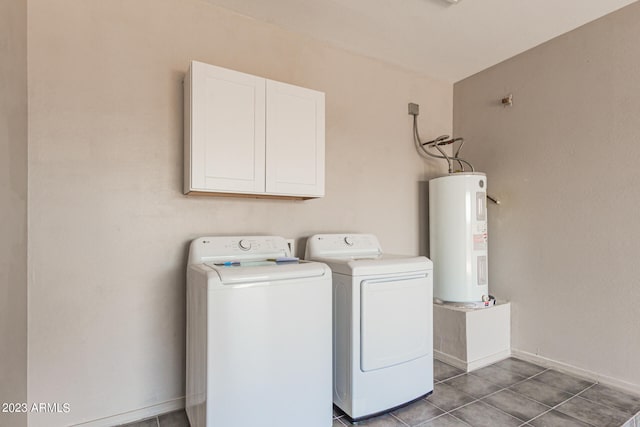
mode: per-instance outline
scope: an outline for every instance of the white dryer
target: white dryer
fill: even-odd
[[[331,324],[331,271],[322,263],[291,260],[289,246],[282,237],[251,236],[247,237],[202,237],[191,242],[187,271],[187,315],[186,410],[191,427],[244,427],[251,426],[274,427],[289,426],[330,427],[332,423],[331,376],[332,353]]]
[[[307,242],[305,258],[326,263],[333,271],[333,403],[356,421],[390,411],[431,393],[433,385],[432,262],[424,256],[404,256],[384,254],[376,237],[368,234],[321,234],[310,237]]]

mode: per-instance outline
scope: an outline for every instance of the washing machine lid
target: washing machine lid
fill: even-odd
[[[433,270],[433,263],[427,258],[423,256],[414,256],[387,254],[381,254],[373,255],[363,254],[357,255],[338,257],[315,257],[311,260],[324,263],[328,265],[334,273],[357,276],[406,273],[411,272],[424,271]]]
[[[273,261],[263,260],[254,260],[230,265],[218,264],[211,262],[204,264],[216,271],[223,285],[233,285],[264,282],[268,282],[272,283],[284,280],[300,279],[300,280],[320,277],[330,274],[330,270],[323,264],[317,262],[301,261],[297,262],[277,263]]]

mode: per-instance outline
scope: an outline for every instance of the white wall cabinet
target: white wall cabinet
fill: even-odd
[[[184,194],[231,195],[258,197],[311,198],[324,196],[325,125],[324,93],[193,61],[185,79],[185,171]]]

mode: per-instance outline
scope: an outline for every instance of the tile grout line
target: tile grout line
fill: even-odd
[[[609,409],[614,410],[617,412],[620,412],[620,410],[616,408],[612,408],[608,406],[602,404],[598,402],[594,402],[581,396],[579,396],[599,383],[595,382],[590,386],[586,388],[578,393],[575,394],[574,397],[579,397],[582,399],[587,400],[587,401]],[[593,425],[593,424],[586,422],[588,424]],[[570,400],[569,398],[567,401]],[[565,402],[562,403],[566,403],[566,400]]]
[[[468,374],[482,380],[498,386],[502,388],[481,398],[475,398],[475,400],[445,412],[457,419],[451,412],[480,401],[504,413],[505,412],[487,402],[482,400],[505,390],[508,390],[525,398],[549,408],[549,409],[521,424],[523,426],[532,421],[558,408],[573,398],[577,397],[609,409],[626,417],[625,409],[595,401],[583,396],[583,393],[599,384],[599,382],[584,378],[578,377],[555,370],[549,367],[541,367],[543,370],[535,374],[526,377],[506,387],[496,383],[486,378],[473,374],[473,372],[465,372],[437,381],[437,384],[444,384],[455,389],[460,392],[467,394],[463,391],[458,389],[447,383],[448,381],[466,374]],[[536,378],[549,371],[558,372],[576,379],[592,383],[577,393],[572,393],[541,381],[540,382],[545,385],[561,392],[571,395],[572,396],[551,407],[544,403],[511,389],[512,387],[530,380],[536,380]],[[630,416],[626,423],[630,421],[634,422],[635,427],[640,427],[636,422],[635,418],[640,416],[640,410],[635,414]],[[487,366],[493,366],[503,371],[520,376],[520,373],[499,366],[491,365]],[[591,424],[559,411],[563,414],[589,425]],[[442,410],[439,406],[433,405]],[[510,414],[506,414],[512,417],[514,417]]]
[[[576,397],[578,396],[583,399],[596,404],[617,412],[624,414],[623,409],[619,408],[615,406],[607,405],[604,404],[579,395],[600,384],[599,382],[596,382],[575,395]],[[635,419],[636,417],[640,415],[640,411],[638,411],[625,421],[623,425],[630,421],[634,421],[635,427],[639,427]],[[624,415],[625,417],[628,415]],[[624,393],[627,394],[629,393]]]
[[[476,400],[481,400],[503,391],[508,390],[519,395],[521,395],[526,398],[528,397],[510,389],[512,387],[523,382],[530,380],[548,370],[548,368],[538,373],[525,378],[510,385],[506,386],[494,382],[489,379],[476,375],[471,372],[465,373],[451,378],[449,379],[453,379],[460,376],[465,374],[470,375],[483,381],[486,381],[500,388],[496,391],[479,398],[476,398]],[[444,383],[447,385],[463,393],[475,398],[475,396],[470,395],[470,394],[451,385]],[[515,374],[515,373],[505,369],[496,367],[504,371]],[[537,402],[543,405],[549,407],[541,402]]]
[[[542,371],[524,378],[523,379],[512,384],[506,387],[507,388],[511,387],[518,384],[528,380],[533,379],[537,376],[541,375],[549,370],[549,368],[547,368]],[[506,369],[502,368],[496,366],[496,368],[500,369],[506,372],[520,376],[523,376],[519,374]],[[477,375],[474,375],[474,376],[478,378],[485,379],[485,380],[490,382],[495,385],[502,386],[502,385],[491,381],[490,379],[486,379]],[[473,372],[469,373],[473,375],[473,374]],[[488,366],[492,366],[494,365],[490,365]]]
[[[426,424],[431,422],[435,420],[448,415],[462,423],[466,426],[471,426],[467,423],[454,416],[454,415],[448,412],[445,412],[441,414],[428,420],[426,420],[415,426],[413,427],[421,427],[426,425]]]
[[[469,396],[473,398],[473,400],[465,404],[456,407],[449,411],[446,410],[431,402],[428,402],[440,410],[444,411],[444,413],[438,416],[424,422],[419,425],[421,425],[440,417],[444,415],[449,415],[457,420],[462,422],[468,425],[467,423],[455,416],[452,412],[475,403],[480,402],[484,398],[499,392],[508,389],[504,387],[496,391],[485,396],[479,398],[470,394],[451,385],[447,384],[444,382],[466,375],[471,375],[476,378],[489,382],[494,385],[501,387],[503,386],[494,383],[481,377],[472,374],[468,372],[463,372],[453,376],[439,382],[452,388],[458,392],[462,393]],[[503,413],[518,420],[518,418],[506,413],[498,408],[496,408],[486,402],[482,402]],[[426,401],[428,398],[425,398]]]
[[[535,417],[528,421],[532,421],[545,414],[554,410],[555,410],[562,405],[572,399],[576,397],[580,394],[592,387],[596,385],[595,383],[576,394],[570,393],[568,393],[573,395],[569,398],[564,400],[552,407],[547,411]],[[557,411],[567,416],[589,425],[593,427],[597,427],[590,423],[576,418],[570,415],[563,413],[565,412]],[[563,392],[567,393],[566,391]],[[535,402],[535,399],[531,399],[534,400]]]
[[[493,409],[497,410],[499,412],[508,416],[509,417],[514,419],[518,421],[522,421],[522,420],[508,413],[501,409],[494,406],[487,402],[483,401],[484,397],[483,397],[476,400],[476,401],[470,403],[478,403],[478,402],[486,405]],[[484,396],[487,397],[490,395],[486,395],[488,396]],[[526,421],[523,422],[526,423]]]
[[[483,381],[486,381],[493,385],[497,386],[501,388],[496,391],[479,398],[475,396],[469,394],[464,391],[457,388],[451,385],[444,383],[453,388],[457,391],[461,392],[470,396],[474,398],[474,400],[458,407],[453,409],[452,411],[458,410],[462,408],[470,405],[474,403],[480,402],[485,404],[507,415],[508,416],[520,421],[520,419],[509,414],[505,412],[500,409],[493,406],[486,402],[481,400],[485,398],[498,393],[509,388],[492,382],[491,381],[473,374],[469,372],[465,372],[455,376],[448,379],[447,381],[464,375],[470,375]],[[453,416],[457,419],[454,415],[449,412],[445,412]]]
[[[474,403],[480,402],[481,398],[477,398],[473,396],[459,390],[452,386],[449,386],[456,390],[461,392],[473,398],[473,400],[469,402],[462,405],[456,407],[449,411],[447,411],[443,408],[431,402],[428,402],[435,407],[443,411],[443,413],[435,417],[425,421],[417,426],[418,427],[437,418],[439,418],[445,415],[449,415],[457,420],[462,422],[467,425],[469,424],[460,419],[451,413]]]
[[[389,414],[390,416],[398,421],[404,425],[408,427],[412,427],[410,425],[405,422],[401,419],[396,416],[391,412]]]
[[[444,412],[440,415],[449,414],[451,415],[451,411],[452,412],[461,408],[477,401],[478,399],[473,396],[468,395],[471,397],[473,397],[474,400],[465,404],[458,406],[453,409],[449,411],[448,411],[441,407],[431,402],[429,402],[430,404]]]
[[[344,424],[340,418],[335,418],[334,420],[338,422],[341,426],[342,425],[346,426],[346,424]]]
[[[590,399],[588,397],[578,396],[588,401],[602,406],[615,411],[623,413],[624,409],[611,405],[606,405],[600,402]],[[597,385],[601,385],[598,381],[575,395],[576,396],[580,395],[593,387]],[[633,419],[635,417],[640,414],[640,410],[639,412],[634,413],[629,420]]]
[[[584,381],[592,382],[589,386],[577,393],[571,393],[565,390],[560,389],[550,384],[544,382],[540,382],[548,386],[565,393],[571,394],[572,396],[552,407],[551,407],[528,396],[521,394],[513,390],[509,390],[526,398],[550,408],[542,413],[524,422],[523,425],[551,411],[556,409],[563,404],[576,397],[580,397],[592,403],[600,405],[616,412],[624,414],[623,410],[614,406],[606,405],[599,402],[596,402],[585,397],[579,396],[593,387],[599,384],[597,381],[593,382],[585,379],[570,375],[568,376]],[[516,385],[535,378],[552,369],[550,368],[545,368],[544,370],[536,374],[532,375],[505,388],[508,389]],[[594,425],[574,417],[571,417],[592,426]],[[509,372],[512,371],[496,366],[496,368]],[[488,397],[499,392],[505,390],[503,389],[484,397]],[[566,375],[568,375],[560,371],[554,371]],[[489,402],[484,402],[486,403],[493,407]],[[634,415],[629,419],[632,419],[636,416]],[[487,381],[492,382],[488,378]],[[483,378],[476,375],[476,377]]]
[[[470,426],[471,425],[467,423],[454,415],[449,413],[450,417],[451,416],[455,419],[465,424]]]
[[[461,391],[461,392],[470,396],[474,398],[471,402],[461,405],[455,408],[450,411],[445,411],[445,413],[450,415],[457,419],[459,419],[451,413],[467,406],[469,406],[475,403],[483,403],[500,412],[519,421],[520,419],[512,415],[507,413],[500,409],[482,400],[483,399],[506,389],[507,388],[503,388],[495,392],[489,394],[485,396],[478,398],[462,391],[452,386],[451,387],[456,389],[456,391]],[[431,403],[439,409],[444,410],[436,405]]]
[[[556,405],[551,407],[543,403],[510,389],[512,387],[516,385],[535,378],[552,369],[550,368],[546,368],[539,372],[514,383],[506,387],[491,381],[492,380],[475,375],[471,372],[466,373],[484,381],[486,381],[502,388],[494,392],[459,407],[455,410],[479,401],[521,422],[520,426],[524,426],[539,417],[551,411],[589,389],[598,383],[593,383],[588,387],[576,394],[570,393],[572,396]],[[549,408],[540,414],[530,419],[524,421],[496,407],[490,403],[482,400],[506,390],[508,390],[525,398]],[[496,366],[499,369],[512,374],[520,375],[507,369]],[[465,374],[461,374],[449,379],[455,378]],[[544,383],[543,384],[556,388],[548,384]],[[571,418],[584,422],[574,417]],[[566,392],[565,390],[557,389],[560,391]],[[596,427],[589,423],[584,423]]]
[[[519,421],[522,421],[522,424],[527,424],[529,420],[522,420],[514,415],[510,414],[486,401],[482,400],[493,395],[505,390],[508,390],[508,388],[504,388],[500,390],[490,394],[478,400],[490,407],[499,411]],[[519,394],[519,393],[514,392],[514,393]],[[543,405],[547,407],[549,406],[545,405]],[[525,397],[527,396],[521,395]]]
[[[552,371],[560,373],[579,380],[590,382],[592,381],[554,370],[548,367],[542,367],[535,365],[543,370],[532,375],[522,376],[522,379],[506,386],[498,384],[490,379],[480,376],[471,372],[461,372],[444,379],[435,379],[434,384],[434,388],[438,384],[453,388],[458,393],[469,396],[473,399],[469,402],[455,407],[448,411],[428,400],[429,396],[422,399],[434,407],[443,412],[436,416],[421,422],[416,427],[422,426],[446,415],[448,415],[465,425],[469,424],[455,416],[452,412],[457,411],[467,406],[480,402],[518,421],[521,421],[520,427],[522,427],[542,416],[556,410],[561,406],[577,396],[591,403],[596,404],[620,414],[624,414],[624,409],[594,401],[581,395],[598,384],[597,380],[577,393],[573,393],[559,388],[545,382],[537,380],[536,378],[547,372]],[[502,392],[507,390],[514,394],[543,406],[548,409],[536,416],[524,421],[483,400],[487,398]],[[530,380],[534,380],[538,381],[542,384],[563,393],[570,395],[570,397],[553,406],[550,406],[533,398],[512,389],[512,387]],[[482,397],[478,398],[448,383],[447,382],[465,375],[470,376],[487,383],[499,387],[499,389]],[[520,372],[493,365],[487,365],[496,367],[501,371],[517,376],[521,376]],[[404,426],[411,426],[393,413],[389,413],[393,419],[399,422]],[[562,414],[592,427],[593,424],[579,419],[560,411],[558,411]],[[626,422],[633,421],[634,427],[640,427],[635,421],[635,417],[640,416],[640,410],[636,415],[632,415]],[[340,417],[336,417],[339,423],[344,424]],[[446,365],[448,365],[444,362],[440,362]]]

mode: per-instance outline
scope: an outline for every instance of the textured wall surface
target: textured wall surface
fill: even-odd
[[[69,402],[69,414],[31,414],[30,426],[50,426],[86,422],[151,407],[151,411],[178,405],[184,395],[185,311],[185,267],[188,241],[201,235],[272,234],[296,238],[302,250],[305,237],[318,232],[368,232],[376,234],[388,252],[415,253],[423,251],[423,181],[442,172],[441,165],[421,159],[415,151],[407,102],[421,103],[421,131],[425,137],[451,132],[453,86],[313,41],[196,0],[89,1],[67,0],[29,0],[29,105],[30,241],[29,400],[41,402]],[[189,197],[182,196],[182,79],[192,59],[326,92],[326,198],[304,202],[223,198]]]
[[[515,57],[454,85],[454,128],[456,135],[467,138],[466,153],[477,169],[487,173],[490,192],[503,201],[501,207],[490,206],[490,289],[496,296],[512,301],[513,349],[588,371],[604,381],[640,392],[640,315],[640,264],[637,259],[640,249],[640,175],[637,168],[640,154],[640,53],[637,42],[640,38],[640,2],[623,9]],[[513,92],[514,107],[502,108],[500,98]]]
[[[0,403],[26,402],[27,393],[27,110],[27,0],[0,1]],[[0,425],[9,427],[26,425],[27,415],[0,411]]]

